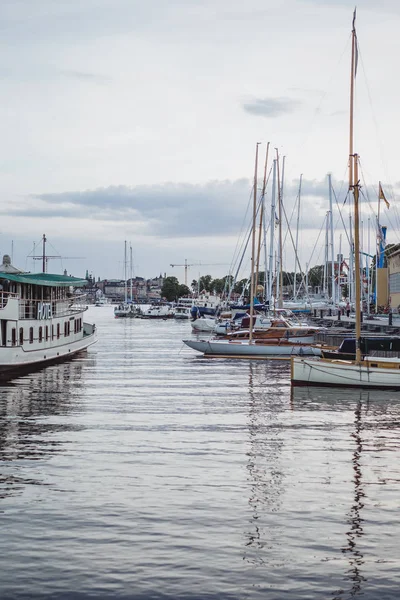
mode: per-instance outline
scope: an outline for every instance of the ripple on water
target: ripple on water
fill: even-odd
[[[288,362],[201,359],[180,340],[191,335],[189,323],[114,320],[111,307],[89,309],[89,315],[96,319],[101,341],[76,360],[23,377],[0,388],[0,507],[2,524],[0,585],[3,598],[102,598],[263,599],[350,598],[359,595],[368,600],[397,598],[399,585],[398,503],[400,479],[399,452],[400,396],[392,392],[364,392],[290,388]]]

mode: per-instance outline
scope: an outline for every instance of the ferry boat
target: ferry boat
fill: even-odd
[[[74,294],[74,289],[82,287],[86,284],[86,280],[64,275],[41,273],[26,273],[13,267],[9,256],[5,255],[0,270],[0,380],[10,379],[14,376],[40,368],[48,364],[68,359],[97,341],[95,325],[84,322],[83,316],[88,307],[83,303],[84,295]]]

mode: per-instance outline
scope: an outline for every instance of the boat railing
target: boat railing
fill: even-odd
[[[7,306],[9,298],[18,298],[18,294],[11,292],[6,292],[2,290],[0,290],[0,310],[5,308]]]
[[[75,298],[71,297],[63,300],[47,300],[21,299],[19,303],[19,319],[36,319],[40,318],[40,310],[41,312],[42,318],[50,318],[67,316],[71,316],[75,314],[82,313],[87,307]]]

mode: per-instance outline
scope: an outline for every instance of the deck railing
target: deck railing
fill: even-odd
[[[35,319],[39,318],[39,313],[41,310],[44,318],[70,316],[72,316],[87,309],[86,305],[74,298],[53,301],[47,300],[35,300],[23,299],[19,301],[19,319]]]
[[[18,298],[18,295],[14,293],[10,292],[6,292],[2,290],[0,290],[0,310],[5,308],[7,306],[9,298]]]

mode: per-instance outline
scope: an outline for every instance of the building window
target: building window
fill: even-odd
[[[396,273],[393,273],[389,275],[389,292],[392,293],[399,293],[400,291],[400,272]]]
[[[61,338],[60,337],[60,323],[58,323],[57,326],[57,339]]]
[[[45,338],[47,342],[49,338],[49,328],[50,327],[46,326],[45,331]]]
[[[43,338],[43,328],[41,325],[39,328],[39,336],[38,341],[41,342],[42,342]]]
[[[24,339],[24,332],[23,327],[20,327],[19,332],[19,344],[22,345],[23,345]]]
[[[32,344],[34,339],[33,332],[33,327],[30,327],[29,332],[29,343]]]
[[[16,328],[12,328],[11,332],[12,336],[12,346],[15,346],[16,344]]]

